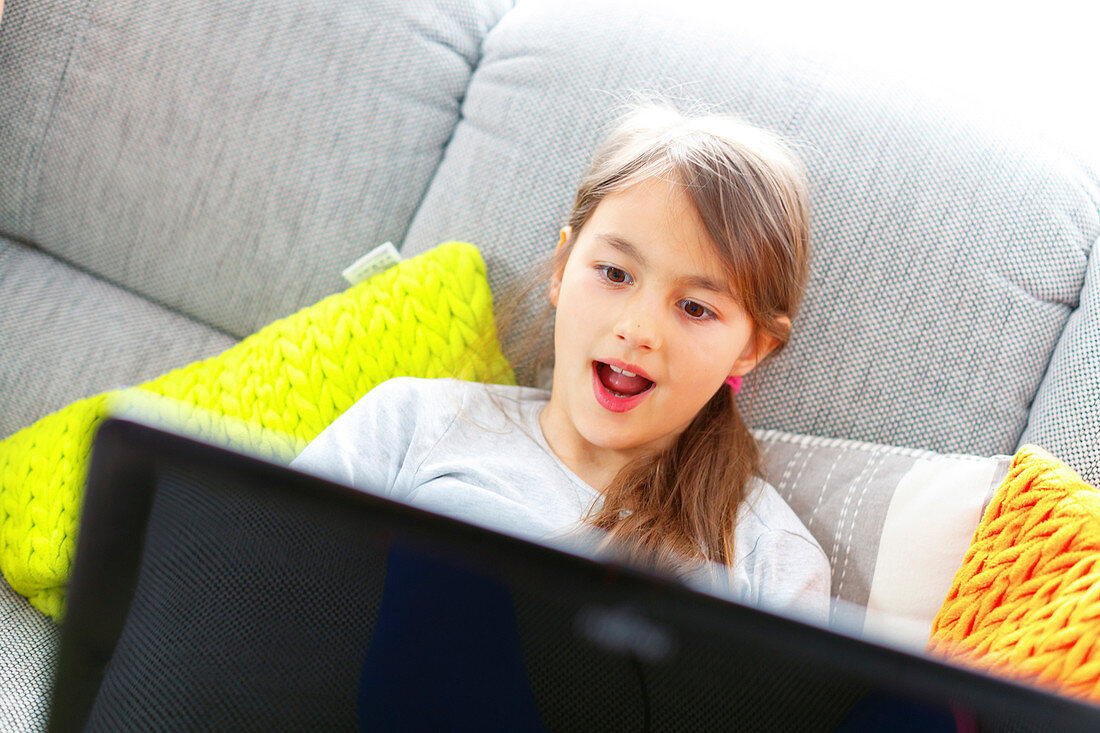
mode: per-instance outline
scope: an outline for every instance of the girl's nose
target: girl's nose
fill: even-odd
[[[630,307],[624,308],[618,319],[614,328],[614,333],[616,337],[626,342],[632,348],[644,350],[652,350],[659,349],[662,342],[659,317],[654,308],[642,303],[635,303]]]

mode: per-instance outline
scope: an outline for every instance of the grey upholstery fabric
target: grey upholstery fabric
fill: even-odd
[[[56,658],[59,636],[59,628],[35,609],[21,596],[15,593],[4,580],[0,577],[0,731],[28,731],[44,729],[52,680],[52,671]]]
[[[1020,442],[1038,444],[1076,468],[1085,480],[1100,487],[1100,442],[1095,429],[1100,419],[1100,303],[1100,257],[1094,248],[1077,310],[1070,317],[1032,408],[1028,426]]]
[[[406,251],[419,252],[443,238],[465,238],[483,249],[497,296],[530,284],[534,262],[547,259],[571,202],[574,186],[595,142],[633,89],[692,99],[784,134],[797,146],[808,167],[812,195],[814,252],[808,292],[789,348],[743,393],[755,426],[953,452],[987,454],[1012,452],[1024,430],[1032,403],[1063,328],[1077,304],[1090,250],[1100,230],[1094,180],[1053,155],[1000,139],[885,85],[869,73],[832,71],[807,59],[755,46],[748,31],[714,22],[705,3],[586,3],[522,4],[490,33],[463,107],[463,118],[406,240]],[[1095,446],[1100,440],[1100,421],[1082,420],[1073,424],[1074,439]],[[536,337],[524,312],[510,331],[519,343]]]
[[[116,388],[132,386],[187,363],[216,354],[235,343],[235,339],[75,269],[43,253],[0,239],[0,355],[0,439],[79,398]]]
[[[21,181],[4,189],[0,231],[32,243],[70,262],[239,337],[345,286],[339,271],[382,240],[399,242],[453,130],[471,70],[478,61],[482,37],[512,3],[508,0],[307,4],[260,0],[207,4],[132,1],[80,3],[80,10],[65,12],[65,3],[16,3],[5,10],[4,33],[22,33],[19,42],[5,48],[0,82],[6,107],[3,163],[15,162]],[[40,44],[51,50],[46,61],[35,62]]]
[[[41,142],[50,125],[58,81],[63,74],[88,4],[85,0],[55,0],[51,2],[7,4],[0,25],[0,91],[0,120],[4,121],[0,129],[0,171],[4,172],[0,186],[0,234],[28,240],[32,233],[29,224],[34,197],[27,195],[35,189],[40,172]]]

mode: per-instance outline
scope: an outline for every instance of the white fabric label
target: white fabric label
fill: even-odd
[[[342,276],[353,286],[399,263],[403,259],[391,242],[385,242],[360,258],[354,263],[342,271]]]

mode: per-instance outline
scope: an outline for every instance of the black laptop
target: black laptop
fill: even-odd
[[[450,519],[127,419],[106,420],[94,444],[49,720],[51,730],[498,730],[613,731],[1100,730],[1100,708],[882,646],[699,592],[664,576],[593,555],[536,544]]]

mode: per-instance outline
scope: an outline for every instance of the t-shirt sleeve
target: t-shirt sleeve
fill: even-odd
[[[420,461],[412,447],[432,441],[429,432],[439,429],[439,412],[427,414],[425,391],[438,390],[440,385],[425,384],[427,380],[396,378],[379,384],[355,403],[317,436],[290,464],[292,468],[311,473],[374,493],[400,499],[411,489],[414,475]]]

